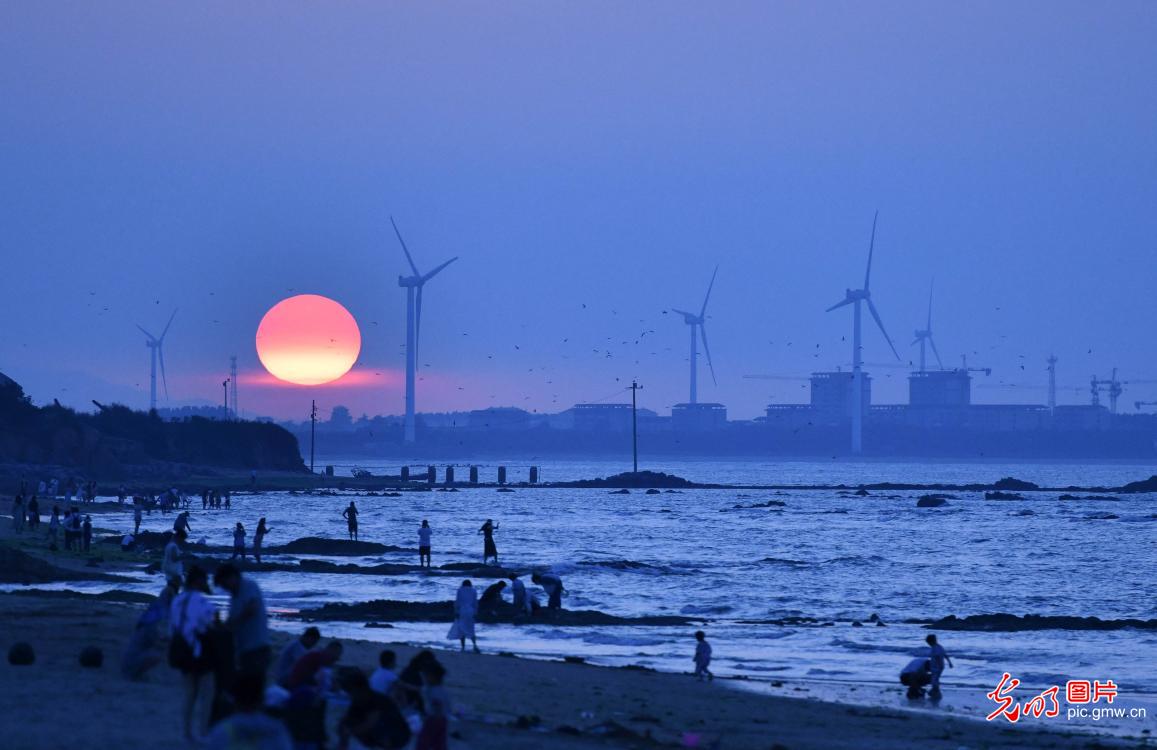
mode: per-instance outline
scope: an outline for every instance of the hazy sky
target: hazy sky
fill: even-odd
[[[801,375],[850,362],[851,311],[823,312],[862,280],[873,210],[881,211],[872,293],[906,363],[935,276],[934,330],[945,363],[992,367],[986,384],[1021,383],[1021,387],[975,389],[974,401],[1044,401],[1045,356],[1057,353],[1062,402],[1087,402],[1087,379],[1118,366],[1130,385],[1123,400],[1157,399],[1152,331],[1157,311],[1157,3],[790,3],[40,3],[0,2],[0,251],[6,284],[0,300],[0,369],[24,384],[36,401],[147,403],[148,353],[134,323],[157,329],[180,307],[165,348],[172,405],[218,400],[231,353],[240,356],[242,410],[304,418],[313,396],[323,409],[345,402],[357,413],[400,413],[404,298],[396,277],[407,269],[387,219],[394,214],[423,271],[456,254],[462,258],[426,287],[418,410],[514,405],[547,411],[614,396],[634,376],[644,384],[642,403],[659,411],[687,398],[687,329],[667,308],[698,309],[714,265],[720,266],[707,324],[718,387],[702,362],[700,399],[726,402],[735,418],[759,415],[766,403],[805,401],[803,381],[744,379],[748,374]],[[271,305],[296,291],[323,294],[346,305],[363,328],[362,357],[348,384],[311,390],[264,383],[252,343],[258,320]],[[873,367],[875,402],[905,402],[904,369]],[[865,359],[886,364],[891,356],[879,332],[866,328]]]

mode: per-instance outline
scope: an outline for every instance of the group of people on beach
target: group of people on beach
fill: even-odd
[[[273,658],[264,597],[258,585],[228,561],[217,566],[211,582],[229,597],[228,613],[222,614],[210,598],[210,577],[204,568],[193,566],[180,578],[180,569],[170,569],[164,589],[139,618],[122,660],[122,671],[129,679],[140,679],[163,660],[181,674],[184,688],[181,717],[184,738],[205,748],[232,748],[237,737],[247,737],[246,747],[277,749],[327,746],[326,707],[333,700],[349,703],[338,725],[338,747],[346,748],[353,737],[368,748],[404,748],[416,733],[418,750],[446,750],[451,701],[443,684],[446,671],[431,651],[421,651],[398,673],[395,653],[383,650],[371,675],[355,667],[339,664],[345,648],[336,639],[321,647],[321,633],[311,626]]]
[[[62,535],[65,550],[86,553],[90,552],[93,532],[92,515],[82,515],[77,507],[72,507],[62,517],[60,505],[54,504],[46,524],[45,539],[50,550],[54,551],[58,550],[58,538]],[[18,493],[11,503],[12,526],[15,534],[23,534],[26,529],[31,533],[38,533],[42,524],[41,514],[38,496],[34,495],[25,502],[24,497]]]

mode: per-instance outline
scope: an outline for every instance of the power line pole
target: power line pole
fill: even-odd
[[[311,475],[314,473],[315,447],[315,433],[317,418],[317,411],[316,402],[314,399],[311,403],[311,413],[310,417],[311,421],[311,439],[310,462]]]
[[[230,357],[231,366],[230,369],[231,393],[233,406],[234,418],[239,421],[241,417],[238,406],[237,387],[237,357],[235,355]]]
[[[633,380],[630,389],[632,392],[632,435],[633,457],[633,473],[638,474],[637,428],[637,409],[636,392],[643,387]]]
[[[228,387],[231,379],[227,379],[222,383],[224,395],[224,406],[223,421],[229,421],[229,409],[228,405],[229,401]]]

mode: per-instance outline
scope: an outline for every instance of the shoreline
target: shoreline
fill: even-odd
[[[465,654],[438,649],[437,656],[449,669],[447,684],[460,717],[452,728],[459,741],[451,747],[512,748],[678,747],[687,745],[689,732],[706,748],[719,741],[726,748],[848,748],[868,746],[885,749],[918,746],[951,750],[967,745],[993,748],[1078,747],[1136,747],[1138,743],[1100,734],[1059,731],[1045,725],[993,725],[958,714],[881,708],[761,693],[731,679],[699,684],[689,675],[505,656],[501,653]],[[0,687],[9,697],[10,715],[24,717],[8,734],[13,746],[33,750],[71,746],[68,740],[46,732],[62,684],[69,685],[71,719],[97,733],[86,740],[104,746],[127,748],[178,745],[177,698],[180,690],[177,675],[162,664],[142,683],[126,682],[117,671],[120,651],[141,606],[62,597],[51,601],[14,594],[5,596],[0,616],[0,644],[26,640],[37,650],[37,663],[29,668],[0,665]],[[344,638],[347,649],[341,663],[368,668],[384,643]],[[82,669],[75,663],[79,649],[91,643],[105,650],[105,665],[98,670]],[[103,722],[109,714],[156,717],[154,722]],[[417,649],[406,644],[391,644],[403,664]],[[275,644],[283,644],[291,636],[274,629]]]

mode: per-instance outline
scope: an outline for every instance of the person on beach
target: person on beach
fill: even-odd
[[[180,591],[180,580],[176,578],[168,579],[163,589],[138,620],[122,658],[121,667],[122,675],[131,680],[140,680],[153,667],[161,662],[164,657],[162,633],[169,623],[172,601]]]
[[[360,670],[351,672],[342,679],[342,687],[350,698],[350,704],[338,727],[339,740],[338,747],[342,750],[349,747],[350,739],[356,739],[361,747],[399,750],[408,746],[412,737],[412,730],[394,702],[388,697],[373,689],[371,682]]]
[[[11,508],[13,529],[16,534],[22,534],[25,525],[26,513],[24,499],[22,495],[16,495],[12,503]]]
[[[127,496],[127,492],[125,487],[123,484],[119,486],[117,495],[118,505],[124,506],[125,501]]]
[[[294,666],[300,658],[314,649],[320,641],[320,632],[317,627],[310,626],[303,632],[301,636],[285,646],[279,655],[274,667],[274,677],[277,684],[284,687]]]
[[[402,708],[415,710],[419,712],[423,711],[422,690],[422,672],[429,663],[437,663],[437,657],[428,649],[423,649],[414,655],[405,668],[401,671],[395,684],[395,696]]]
[[[530,608],[525,585],[518,574],[511,574],[510,576],[512,595],[512,603],[515,610],[515,617],[524,614],[530,615]]]
[[[475,621],[478,610],[478,595],[469,579],[463,581],[457,593],[454,606],[455,619],[448,637],[453,638],[457,637],[460,641],[461,651],[465,651],[466,638],[470,638],[475,653],[480,653],[476,640],[475,627]]]
[[[261,563],[261,551],[264,538],[270,530],[267,526],[265,517],[261,517],[255,530],[253,542],[253,554],[256,562]]]
[[[448,723],[451,707],[449,696],[443,685],[446,670],[438,661],[424,665],[422,670],[424,718],[414,750],[447,750],[448,742]]]
[[[173,532],[178,532],[183,531],[187,534],[191,534],[191,526],[189,522],[189,511],[183,511],[178,514],[174,521],[173,528]]]
[[[224,492],[224,506],[226,510],[231,509],[231,491],[227,489]]]
[[[173,578],[181,579],[184,575],[180,544],[185,541],[187,535],[182,531],[170,533],[163,553],[161,571],[166,580]]]
[[[394,651],[387,649],[381,651],[379,655],[379,666],[371,675],[369,679],[369,685],[372,690],[382,695],[391,696],[394,685],[399,678],[396,672],[396,655]]]
[[[484,550],[483,565],[487,564],[487,560],[492,557],[495,565],[498,565],[498,554],[493,535],[498,528],[491,519],[487,519],[480,529],[478,533],[484,535]]]
[[[205,637],[213,623],[217,608],[206,596],[209,592],[207,572],[194,565],[189,571],[185,580],[185,590],[174,597],[170,610],[170,632],[169,665],[183,673],[184,697],[182,708],[182,720],[185,739],[192,743],[198,742],[206,727],[207,719],[205,710],[196,711],[203,676],[211,670],[211,655],[205,641]]]
[[[135,537],[130,533],[126,532],[122,537],[121,542],[121,548],[122,552],[132,552],[135,547]]]
[[[134,535],[139,535],[143,516],[143,500],[138,497],[134,497],[133,501],[134,511]]]
[[[479,610],[487,613],[491,615],[495,615],[498,609],[503,603],[502,594],[507,585],[505,581],[499,581],[492,584],[485,589],[479,600]]]
[[[73,550],[79,547],[82,523],[80,514],[78,508],[72,508],[66,517],[65,522],[65,546],[67,550]]]
[[[28,526],[31,531],[38,531],[40,524],[40,514],[39,503],[37,495],[33,495],[28,502],[27,507],[27,512]]]
[[[340,641],[334,640],[326,645],[324,649],[309,651],[296,661],[286,680],[285,687],[292,692],[305,687],[322,693],[327,686],[328,672],[340,659],[343,652],[343,646]]]
[[[60,511],[59,506],[54,506],[52,512],[48,525],[48,534],[49,550],[57,550],[57,538],[59,530],[62,524],[60,516]]]
[[[925,638],[930,650],[929,656],[931,676],[931,687],[929,697],[934,700],[938,700],[941,696],[940,681],[946,662],[948,667],[953,668],[952,661],[943,646],[939,644],[936,634],[930,634]]]
[[[419,542],[419,549],[420,567],[431,567],[431,544],[432,530],[429,524],[428,520],[423,520],[418,532]]]
[[[698,681],[706,680],[711,681],[715,678],[709,668],[712,656],[712,647],[706,639],[704,631],[699,630],[695,632],[696,648],[693,660],[695,667],[695,676]]]
[[[900,672],[900,682],[907,687],[906,697],[910,700],[918,700],[924,697],[923,687],[931,682],[931,662],[927,657],[922,656],[912,659]]]
[[[292,741],[284,723],[264,712],[265,675],[251,673],[238,676],[231,688],[236,712],[218,723],[208,735],[202,747],[206,750],[292,750]]]
[[[548,603],[547,608],[550,610],[561,610],[561,600],[564,588],[561,578],[558,575],[550,573],[534,573],[532,576],[532,582],[542,586],[548,597]]]
[[[82,527],[82,548],[84,553],[89,553],[91,548],[92,534],[92,520],[90,515],[85,515]]]
[[[226,627],[233,633],[239,673],[254,672],[264,675],[268,668],[271,658],[271,651],[266,609],[262,591],[252,579],[243,577],[240,570],[230,563],[225,563],[218,568],[214,576],[214,584],[230,594],[230,607]]]
[[[353,501],[351,501],[348,507],[343,511],[342,515],[347,521],[349,540],[358,541],[358,511]]]
[[[244,527],[241,522],[237,522],[233,532],[233,553],[231,559],[236,559],[239,555],[243,563],[246,555],[245,546],[245,542],[246,532]]]

